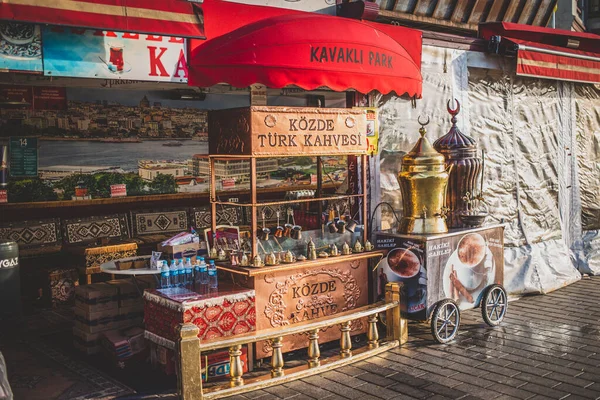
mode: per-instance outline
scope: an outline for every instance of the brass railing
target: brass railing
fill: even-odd
[[[226,338],[222,338],[201,342],[198,337],[199,329],[191,323],[181,324],[178,329],[178,339],[176,345],[178,376],[178,394],[182,400],[199,400],[221,398],[283,383],[315,374],[367,358],[405,343],[408,339],[407,321],[402,318],[400,312],[400,283],[387,283],[385,301],[329,316],[283,327],[279,327]],[[230,357],[230,377],[229,382],[203,390],[201,371],[201,353],[222,348],[228,348]],[[268,340],[273,350],[271,360],[271,373],[244,380],[241,358],[241,345]],[[284,370],[284,362],[282,350],[284,336],[308,332],[308,359],[306,365]],[[318,341],[320,329],[339,324],[341,333],[339,355],[322,360]],[[362,318],[368,318],[367,346],[353,351],[350,333],[350,322]],[[380,342],[377,325],[378,314],[386,312],[386,339]]]

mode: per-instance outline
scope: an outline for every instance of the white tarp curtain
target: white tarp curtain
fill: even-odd
[[[480,149],[486,150],[486,162],[484,195],[493,216],[485,223],[506,223],[505,240],[505,286],[510,294],[545,293],[576,281],[581,277],[572,261],[569,246],[565,240],[561,208],[566,203],[559,195],[559,187],[567,187],[571,159],[564,145],[562,103],[556,81],[517,77],[509,63],[500,58],[452,49],[424,46],[422,67],[423,81],[423,98],[416,101],[416,109],[410,101],[390,96],[379,96],[381,150],[381,200],[391,203],[397,211],[402,209],[396,176],[402,155],[409,150],[418,138],[417,116],[429,116],[432,122],[426,127],[431,143],[450,129],[450,116],[446,110],[446,102],[453,97],[461,101],[461,112],[458,116],[458,126],[464,133],[476,138]],[[382,218],[391,223],[390,214],[384,212]]]
[[[576,144],[574,148],[578,156],[578,182],[580,189],[580,204],[582,235],[576,239],[579,267],[582,272],[596,275],[600,274],[600,88],[592,85],[573,84],[572,107],[575,119],[574,123]]]

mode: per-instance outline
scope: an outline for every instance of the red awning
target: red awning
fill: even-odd
[[[197,15],[193,4],[185,0],[47,0],[43,1],[35,0],[0,0],[0,19],[34,23],[58,25],[126,32],[144,33],[168,36],[204,38],[201,16]]]
[[[516,69],[517,75],[530,76],[542,78],[589,83],[600,83],[600,36],[592,34],[545,28],[509,23],[480,24],[480,36],[488,40],[495,36],[500,36],[500,48],[505,51],[517,50],[517,64]]]
[[[421,32],[401,27],[385,27],[385,32],[376,28],[374,24],[367,24],[356,20],[317,14],[292,12],[284,15],[272,16],[257,20],[217,37],[211,37],[203,43],[192,43],[188,59],[189,69],[189,85],[206,87],[221,83],[227,83],[237,87],[246,87],[255,83],[260,83],[272,88],[279,88],[289,85],[295,85],[307,90],[325,87],[338,91],[353,89],[365,94],[373,90],[386,94],[393,91],[400,95],[421,96],[422,80],[420,69]],[[205,8],[204,14],[207,21],[212,17]],[[398,28],[393,38],[390,34],[390,28]]]

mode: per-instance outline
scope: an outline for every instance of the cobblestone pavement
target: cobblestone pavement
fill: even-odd
[[[510,303],[507,315],[501,326],[492,329],[482,322],[479,308],[461,313],[462,320],[458,338],[452,344],[440,345],[433,341],[427,324],[409,324],[410,340],[406,345],[356,364],[294,382],[228,398],[229,400],[254,399],[266,400],[271,399],[450,399],[600,399],[600,277],[588,278],[547,295],[526,297]]]

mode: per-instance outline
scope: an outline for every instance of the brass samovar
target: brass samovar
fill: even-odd
[[[446,192],[449,174],[451,167],[446,168],[444,156],[436,151],[425,136],[426,132],[425,127],[429,122],[421,123],[419,118],[418,122],[422,126],[419,130],[421,137],[409,153],[403,157],[399,179],[402,197],[404,215],[400,222],[398,232],[406,234],[420,234],[443,233],[448,231],[445,219],[446,210],[445,205]]]
[[[482,169],[483,160],[477,156],[477,145],[474,139],[462,133],[456,125],[457,120],[456,116],[460,113],[460,103],[455,99],[457,105],[456,109],[450,108],[450,99],[447,104],[447,109],[451,116],[452,126],[447,134],[434,141],[433,148],[445,156],[446,166],[453,166],[449,178],[446,201],[446,206],[448,210],[447,224],[449,228],[459,228],[464,226],[459,217],[460,213],[466,210],[465,196],[469,194],[473,197],[477,191],[477,188]]]

